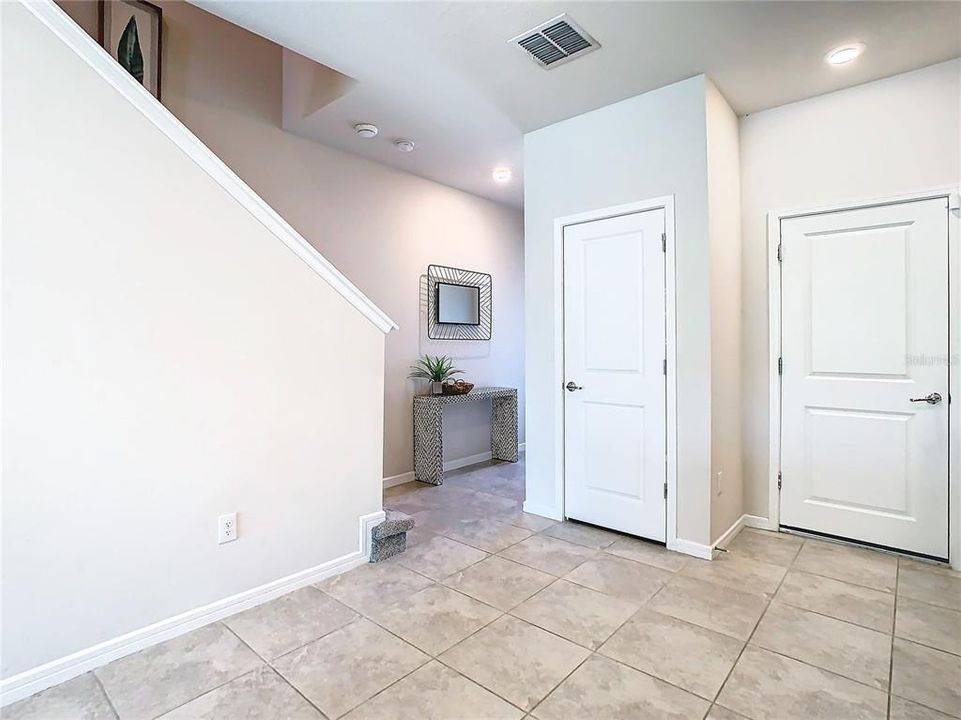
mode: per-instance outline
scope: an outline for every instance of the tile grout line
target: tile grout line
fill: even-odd
[[[777,588],[771,593],[765,606],[754,625],[751,632],[745,640],[743,645],[735,660],[718,689],[712,701],[712,705],[717,703],[718,699],[742,657],[761,622],[767,613],[775,596],[780,589],[791,568],[794,564],[800,554],[801,549],[806,542],[806,539],[799,547],[798,551],[779,582]]]
[[[278,677],[299,696],[319,713],[321,718],[329,717],[316,705],[308,698],[274,666],[272,660],[261,655],[237,633],[225,623],[223,623],[227,630],[231,633],[243,644],[262,660],[265,665]],[[328,633],[319,637],[323,638],[346,626],[355,621],[353,620]],[[289,652],[294,652],[311,643],[305,643],[305,644]],[[282,657],[289,653],[285,653],[277,657]],[[317,638],[309,642],[321,639]]]
[[[896,564],[895,590],[894,593],[894,610],[892,616],[888,682],[886,718],[890,720],[891,712],[893,685],[894,645],[897,628],[898,587],[900,580],[900,567],[901,563],[899,558]]]
[[[90,673],[100,688],[106,700],[108,705],[113,713],[116,720],[120,720],[120,715],[115,706],[100,678],[97,674],[95,670],[91,670]]]

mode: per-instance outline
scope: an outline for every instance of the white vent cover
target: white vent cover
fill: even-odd
[[[533,60],[547,70],[599,48],[600,44],[564,13],[529,30],[513,38],[508,42],[518,45],[528,53]]]

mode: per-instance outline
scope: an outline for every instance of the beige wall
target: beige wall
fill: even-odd
[[[525,135],[526,313],[526,342],[528,409],[527,503],[548,512],[560,513],[557,425],[564,409],[557,380],[555,344],[562,310],[555,302],[554,218],[667,195],[675,196],[676,238],[678,485],[677,537],[702,545],[710,544],[711,400],[711,279],[708,217],[705,98],[706,78],[699,76],[552,125]]]
[[[294,227],[401,327],[388,337],[386,354],[384,476],[393,476],[412,470],[411,398],[416,386],[406,379],[409,365],[424,352],[450,354],[474,383],[523,387],[523,229],[520,211],[359,158],[282,131],[279,127],[282,107],[282,50],[279,46],[183,2],[160,2],[165,18],[163,103]],[[487,272],[493,276],[494,313],[492,342],[435,343],[426,341],[419,304],[419,279],[431,262]],[[487,407],[469,404],[445,410],[445,457],[452,460],[489,451]],[[67,2],[61,4],[89,33],[96,34],[96,2]],[[326,378],[331,384],[352,384],[359,379],[349,376]]]
[[[711,277],[711,542],[717,541],[743,514],[741,418],[741,290],[740,286],[741,240],[738,119],[714,84],[708,81],[706,87],[707,170]]]
[[[360,517],[380,511],[384,335],[120,94],[18,3],[2,3],[3,128],[2,303],[2,678],[331,561],[357,555]],[[216,544],[218,515],[238,511],[239,540],[227,545]],[[369,379],[360,387],[336,380],[353,375]]]
[[[749,116],[741,119],[741,161],[743,237],[743,408],[745,492],[745,513],[768,517],[769,445],[768,291],[767,282],[767,213],[774,210],[792,210],[906,194],[961,183],[961,60],[956,60]]]

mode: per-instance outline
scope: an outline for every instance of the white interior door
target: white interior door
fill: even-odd
[[[948,557],[948,219],[946,199],[933,199],[782,220],[782,417],[780,525],[825,533],[939,558]]]
[[[663,209],[568,226],[564,231],[565,372],[565,505],[567,517],[665,542],[666,522],[665,482],[666,478],[665,285],[665,256],[661,244],[666,222]]]

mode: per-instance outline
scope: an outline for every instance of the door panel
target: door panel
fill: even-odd
[[[662,541],[666,540],[666,509],[662,488],[666,477],[666,388],[662,365],[665,351],[665,264],[661,241],[664,225],[663,209],[565,227],[564,240],[565,311],[565,379],[582,388],[565,394],[565,504],[567,517]]]
[[[801,217],[782,221],[782,459],[781,524],[946,559],[948,555],[948,340],[947,203],[937,199]],[[937,392],[944,399],[938,404],[910,401]]]

